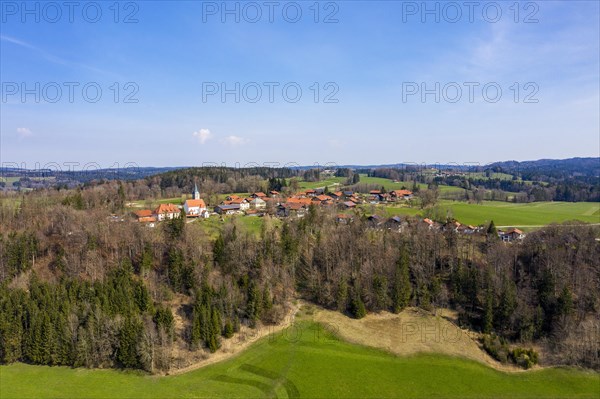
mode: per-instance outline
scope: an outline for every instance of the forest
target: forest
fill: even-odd
[[[150,229],[128,219],[116,220],[110,215],[137,194],[134,186],[113,182],[74,190],[41,190],[24,195],[18,205],[0,201],[0,361],[51,365],[132,368],[157,372],[170,370],[174,342],[184,342],[188,351],[215,351],[243,325],[251,328],[280,322],[291,300],[301,298],[356,318],[380,311],[400,312],[410,305],[432,312],[439,307],[457,309],[461,325],[486,334],[499,345],[485,345],[492,351],[502,350],[508,344],[543,348],[543,364],[568,364],[600,369],[600,350],[597,339],[600,328],[600,250],[598,226],[556,224],[531,233],[520,243],[508,244],[499,241],[492,223],[482,234],[460,235],[452,231],[429,230],[420,220],[407,218],[408,225],[402,232],[375,227],[357,213],[351,220],[339,221],[334,210],[311,207],[305,218],[284,220],[280,225],[265,215],[259,235],[247,233],[233,218],[226,222],[216,238],[209,236],[197,222],[188,224],[178,218]],[[173,322],[178,311],[186,328],[177,331]]]

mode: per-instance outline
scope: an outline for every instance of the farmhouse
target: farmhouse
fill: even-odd
[[[356,207],[356,204],[354,202],[350,201],[346,201],[342,203],[342,206],[347,209],[351,209]]]
[[[221,215],[229,215],[238,214],[242,212],[241,207],[240,209],[240,204],[235,204],[231,203],[233,204],[222,204],[215,207],[214,210],[217,213]]]
[[[514,228],[512,228],[507,231],[503,231],[499,230],[498,233],[499,237],[505,242],[510,242],[523,239],[525,236],[524,232],[518,229]]]
[[[229,196],[226,200],[221,203],[221,205],[237,205],[239,210],[244,211],[250,208],[250,204],[249,204],[248,200],[241,198],[237,196]]]
[[[260,210],[265,209],[266,207],[266,201],[264,200],[260,197],[255,197],[249,201],[249,206],[251,209]]]
[[[156,217],[157,221],[161,221],[167,219],[172,219],[177,218],[181,216],[180,209],[175,205],[170,203],[168,204],[161,204],[154,210],[154,214]]]
[[[138,222],[143,223],[149,223],[156,222],[156,218],[152,211],[150,210],[140,210],[134,212],[135,218],[136,216]]]
[[[411,191],[407,190],[394,190],[389,193],[392,200],[408,200],[412,198],[413,197],[413,193]]]

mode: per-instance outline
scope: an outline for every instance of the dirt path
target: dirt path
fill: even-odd
[[[292,305],[284,318],[282,323],[274,326],[261,326],[255,329],[242,326],[239,333],[234,334],[232,338],[222,340],[222,346],[218,351],[212,354],[205,353],[205,358],[184,367],[170,370],[166,375],[176,375],[185,373],[213,364],[230,359],[243,351],[260,339],[274,333],[280,332],[294,323],[296,314],[301,306],[300,304]]]

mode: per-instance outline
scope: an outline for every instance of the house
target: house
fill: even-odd
[[[309,198],[303,197],[297,197],[296,196],[288,198],[287,203],[299,203],[304,205],[308,207],[312,202],[313,201]]]
[[[524,232],[518,229],[514,228],[513,228],[506,231],[498,231],[498,234],[502,241],[506,242],[510,242],[523,239],[525,236]]]
[[[261,210],[266,208],[266,202],[260,197],[256,197],[249,201],[249,206],[251,209],[260,210]]]
[[[271,190],[269,193],[270,198],[279,197],[280,193],[279,192],[275,190]]]
[[[244,199],[237,196],[230,196],[226,198],[230,198],[232,199],[227,199],[220,204],[223,205],[237,205],[239,208],[239,210],[244,211],[249,209],[250,205],[247,199]]]
[[[369,223],[372,227],[377,227],[382,224],[382,220],[380,216],[378,215],[372,215],[367,218],[367,219]]]
[[[342,206],[347,209],[351,209],[356,207],[356,204],[354,202],[350,201],[346,201],[342,203]]]
[[[172,219],[180,217],[181,213],[179,208],[175,205],[170,203],[168,204],[161,204],[153,211],[157,221],[162,221],[166,219]]]
[[[187,217],[207,217],[208,215],[207,211],[207,207],[203,199],[189,199],[184,202],[183,208]]]
[[[347,198],[352,197],[354,195],[353,191],[343,191],[343,196]]]
[[[333,203],[333,198],[327,195],[318,195],[312,198],[312,203],[320,205],[328,205],[332,203]]]
[[[258,192],[251,194],[251,197],[254,198],[259,198],[263,199],[267,197],[267,195],[265,193],[261,192]]]
[[[278,206],[277,212],[277,216],[286,217],[294,215],[297,217],[303,217],[306,213],[309,206],[300,202],[289,202],[289,201],[285,203]]]
[[[221,215],[230,215],[242,213],[241,212],[240,204],[235,204],[231,203],[233,204],[222,204],[215,207],[214,210],[217,213]]]
[[[394,216],[390,218],[385,222],[385,227],[386,227],[390,230],[401,232],[408,226],[408,223],[405,219],[404,222],[400,216]]]
[[[138,222],[143,223],[151,223],[156,222],[156,218],[152,211],[150,210],[139,210],[134,212],[135,217],[136,217]]]
[[[413,193],[411,191],[402,189],[400,190],[394,190],[389,193],[392,200],[408,200],[412,198],[413,197]]]
[[[346,214],[338,214],[336,217],[336,222],[340,223],[341,224],[347,224],[353,221],[353,219],[352,215]]]
[[[435,222],[434,222],[430,219],[429,218],[425,218],[424,220],[423,218],[423,222],[427,225],[429,229],[433,229],[435,226]]]
[[[343,193],[341,191],[337,191],[330,194],[330,196],[335,200],[339,200],[343,197]]]
[[[313,189],[307,189],[305,192],[307,196],[312,197],[316,196],[317,194],[315,190]]]

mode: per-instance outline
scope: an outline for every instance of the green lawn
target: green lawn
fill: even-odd
[[[576,220],[591,223],[600,223],[600,203],[581,202],[577,203],[557,202],[539,202],[524,204],[517,204],[495,201],[486,201],[481,204],[442,200],[438,205],[443,208],[451,210],[453,217],[464,224],[478,225],[493,220],[496,226],[536,226]],[[398,207],[383,207],[388,215],[411,215],[424,214],[419,208]]]
[[[216,239],[225,224],[235,221],[242,232],[247,232],[256,236],[256,237],[260,236],[260,233],[267,217],[249,216],[238,215],[234,216],[223,216],[223,220],[221,220],[221,216],[212,216],[207,219],[198,219],[192,223],[196,224],[213,239]],[[269,218],[270,222],[275,226],[281,225],[281,220],[276,218]]]
[[[410,357],[397,357],[381,351],[346,343],[324,333],[317,325],[307,321],[301,321],[288,331],[261,340],[233,359],[181,375],[164,377],[149,376],[138,373],[109,370],[92,370],[61,368],[16,364],[0,367],[0,398],[258,398],[262,397],[295,398],[554,398],[597,398],[600,393],[600,377],[597,373],[564,369],[555,369],[509,374],[496,371],[476,362],[439,355],[421,355]]]

